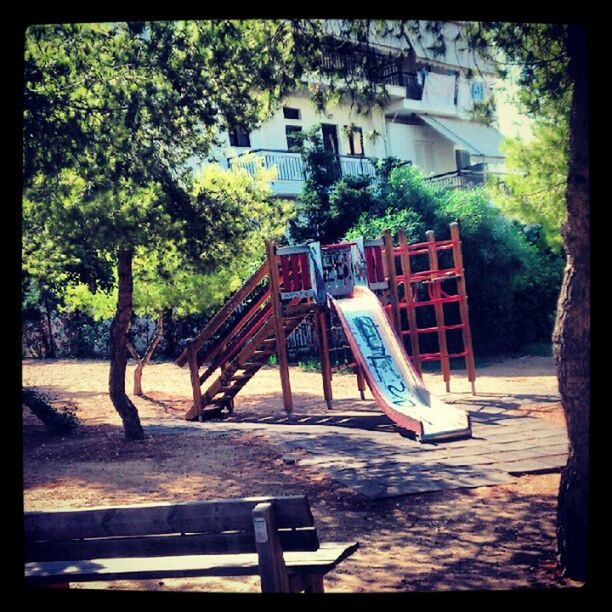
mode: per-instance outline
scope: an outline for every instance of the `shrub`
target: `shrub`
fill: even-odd
[[[372,239],[379,238],[386,229],[388,229],[395,234],[401,229],[405,229],[409,242],[413,242],[421,239],[426,229],[421,217],[418,213],[412,210],[390,208],[381,215],[374,215],[370,213],[363,213],[359,218],[355,225],[346,233],[344,237],[349,240],[362,236],[367,239]]]
[[[32,410],[33,414],[43,422],[47,430],[50,435],[61,435],[71,433],[79,424],[79,420],[73,407],[68,406],[59,411],[53,407],[49,398],[40,392],[32,388],[22,388],[22,402]]]
[[[449,223],[459,222],[467,289],[469,298],[470,318],[475,353],[483,355],[514,352],[527,343],[550,338],[563,271],[563,257],[555,255],[542,246],[541,240],[530,240],[530,231],[524,232],[522,226],[505,218],[490,202],[484,190],[447,190],[427,185],[417,168],[402,166],[391,170],[387,184],[377,188],[384,200],[379,207],[385,210],[380,214],[365,211],[344,237],[348,239],[361,235],[368,238],[379,237],[386,228],[395,233],[404,228],[410,242],[423,241],[426,228],[434,230],[437,239],[448,239]],[[435,319],[429,309],[418,309],[419,326],[435,325]],[[431,333],[421,337],[423,351],[436,350],[436,340]],[[445,314],[450,324],[458,321],[458,309],[446,305]],[[461,335],[450,333],[449,349],[452,353],[460,346]],[[439,253],[440,267],[450,267],[452,262],[451,252]],[[424,269],[427,263],[425,257],[414,259],[414,270]]]

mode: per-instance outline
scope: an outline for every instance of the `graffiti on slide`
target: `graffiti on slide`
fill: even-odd
[[[370,366],[370,370],[375,374],[377,381],[391,396],[393,404],[415,406],[416,404],[410,397],[411,391],[404,381],[401,374],[397,372],[392,356],[387,351],[378,327],[372,318],[366,315],[355,316],[353,320],[362,348],[367,347],[368,351],[363,351],[364,355]]]

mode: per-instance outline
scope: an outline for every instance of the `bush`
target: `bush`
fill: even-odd
[[[47,430],[50,435],[61,435],[71,433],[79,424],[79,420],[76,415],[73,407],[65,407],[61,410],[58,410],[53,407],[48,397],[32,388],[22,388],[22,402],[31,409],[34,414],[43,422]]]
[[[426,228],[420,215],[412,210],[390,208],[381,215],[374,215],[366,213],[362,214],[355,225],[345,234],[344,238],[350,240],[362,236],[367,239],[372,239],[379,238],[387,228],[395,235],[401,229],[405,230],[409,242],[414,242],[422,238]]]
[[[379,237],[386,228],[395,233],[400,229],[406,230],[410,242],[423,241],[426,228],[434,230],[437,239],[449,239],[449,223],[458,221],[460,228],[474,349],[477,354],[486,355],[514,352],[527,343],[550,339],[554,322],[556,304],[563,273],[563,257],[554,255],[543,246],[541,241],[529,240],[530,235],[520,225],[507,219],[490,202],[484,190],[446,190],[426,185],[417,169],[407,166],[394,168],[390,173],[388,183],[379,189],[385,201],[379,203],[383,214],[363,213],[346,235],[347,239],[362,235],[368,238]],[[434,314],[418,309],[419,326],[435,325]],[[430,333],[421,338],[423,351],[436,350],[436,340]],[[447,305],[445,314],[450,324],[458,321],[458,309]],[[449,350],[453,352],[460,347],[461,335],[449,334]],[[450,267],[452,262],[451,252],[439,253],[440,267]],[[427,264],[424,256],[420,262],[415,258],[414,270],[423,269]]]

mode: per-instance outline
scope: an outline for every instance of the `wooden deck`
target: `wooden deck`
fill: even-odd
[[[194,425],[205,435],[224,435],[238,431],[257,433],[285,455],[299,450],[308,452],[305,459],[302,452],[296,464],[324,472],[340,483],[372,499],[444,490],[487,486],[511,482],[522,474],[560,470],[567,462],[568,442],[566,428],[541,418],[525,416],[514,410],[504,410],[491,406],[471,411],[473,437],[469,439],[433,444],[422,444],[401,434],[399,430],[386,416],[374,411],[355,414],[343,414],[334,410],[328,415],[300,415],[298,406],[291,422],[286,417],[267,415],[257,419],[236,413],[223,422],[211,422]]]

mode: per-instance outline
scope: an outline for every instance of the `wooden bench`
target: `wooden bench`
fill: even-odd
[[[359,548],[357,543],[334,543],[320,544],[307,496],[287,496],[204,501],[191,503],[146,505],[25,513],[25,575],[28,583],[34,585],[68,586],[70,582],[224,576],[260,575],[262,592],[323,592],[323,576]]]

